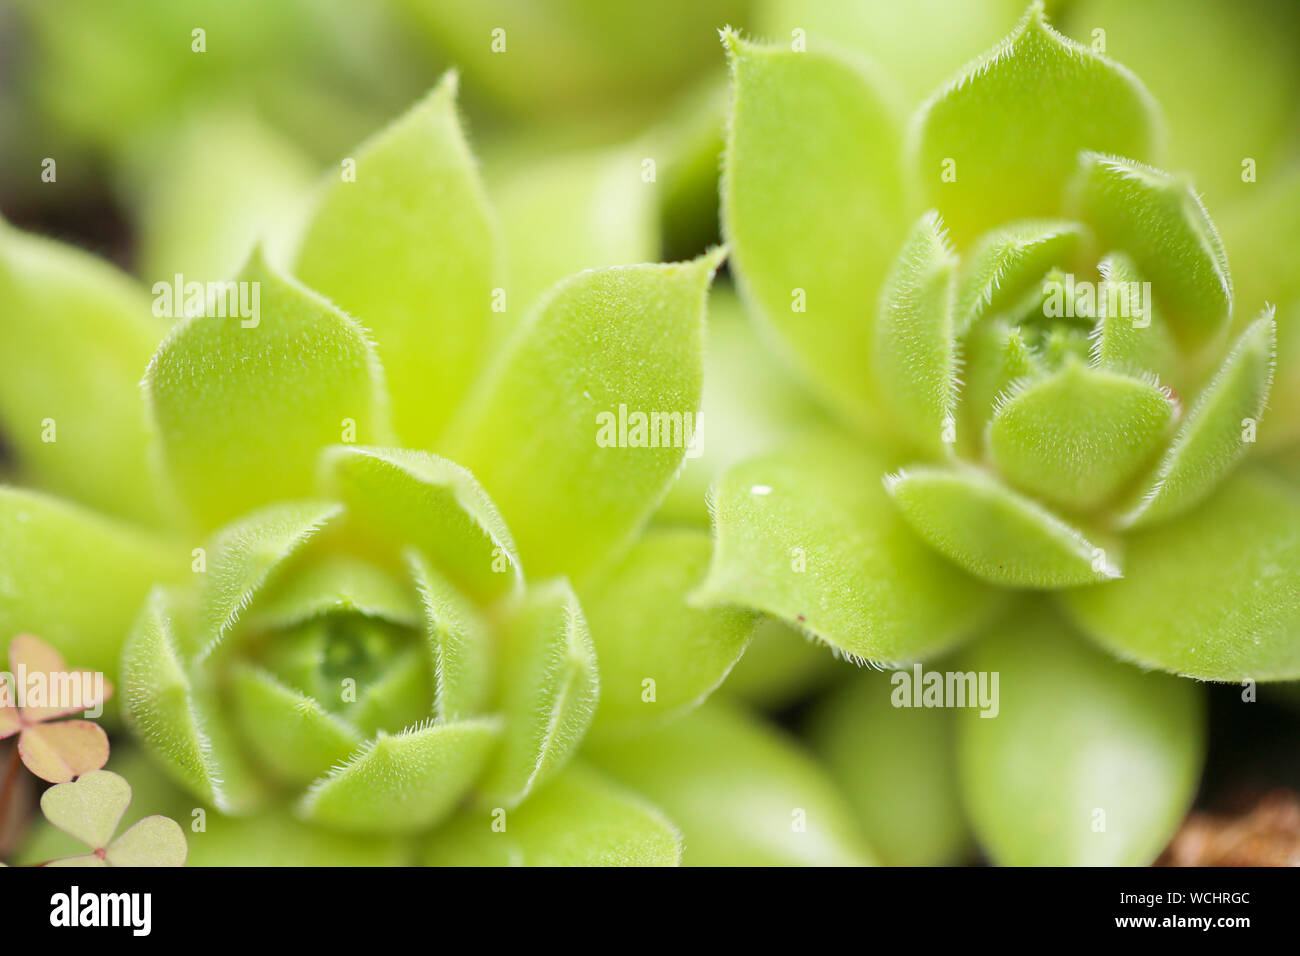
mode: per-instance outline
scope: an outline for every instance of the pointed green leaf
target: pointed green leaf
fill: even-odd
[[[486,351],[495,268],[495,235],[486,197],[457,115],[455,73],[449,73],[424,100],[356,152],[352,179],[345,170],[334,173],[304,234],[295,274],[359,320],[374,335],[391,390],[396,431],[406,446],[430,448],[477,376]]]
[[[1056,215],[1061,209],[1062,187],[1075,168],[1079,150],[1093,149],[1146,159],[1157,137],[1156,105],[1138,79],[1127,69],[1062,36],[1047,24],[1042,2],[1035,2],[1011,35],[956,76],[922,106],[913,128],[910,144],[914,171],[921,177],[927,202],[938,207],[960,246],[981,232],[1010,219]]]
[[[1276,326],[1271,308],[1243,333],[1222,366],[1200,394],[1155,472],[1138,505],[1123,518],[1127,526],[1150,524],[1179,515],[1207,497],[1246,452],[1255,437],[1255,429],[1264,410],[1272,380]]]
[[[1000,400],[989,427],[988,443],[995,466],[1012,485],[1071,512],[1089,510],[1108,501],[1153,457],[1168,434],[1174,418],[1174,405],[1168,393],[1156,383],[1090,367],[1070,359],[1056,374],[1016,387]]]
[[[230,676],[228,695],[231,711],[244,744],[270,774],[292,786],[305,786],[335,765],[343,762],[362,742],[361,734],[346,722],[323,709],[318,701],[288,686],[263,669],[240,663],[234,667]]]
[[[954,410],[958,388],[956,343],[954,337],[954,305],[957,263],[937,213],[927,212],[914,227],[885,282],[876,323],[874,353],[879,392],[894,411],[894,427],[914,446],[936,456],[944,453],[946,432],[955,431]]]
[[[878,300],[881,285],[907,228],[899,159],[900,137],[897,107],[862,66],[824,53],[757,46],[724,31],[733,71],[733,106],[724,163],[722,206],[724,233],[733,248],[733,265],[748,303],[779,336],[812,390],[858,420],[873,421],[876,417],[864,370],[872,368],[872,327],[863,318]]]
[[[417,551],[407,551],[406,562],[419,594],[423,610],[425,636],[429,646],[435,685],[435,710],[440,720],[447,721],[475,715],[485,707],[491,692],[493,650],[487,625],[475,607],[437,574],[424,556]]]
[[[583,754],[615,779],[656,803],[681,830],[684,844],[682,863],[691,866],[857,866],[872,861],[846,803],[819,765],[804,750],[778,730],[735,706],[711,701],[682,718],[636,737],[591,743]]]
[[[1041,287],[1043,277],[1055,266],[1069,266],[1086,233],[1082,225],[1064,220],[1029,220],[1007,224],[991,231],[981,237],[963,263],[958,287],[955,323],[958,335],[964,334],[984,317],[1004,311]]]
[[[311,494],[318,450],[351,435],[360,441],[385,439],[388,427],[382,371],[364,331],[356,322],[292,279],[278,275],[255,255],[240,277],[253,317],[211,314],[182,320],[155,353],[144,382],[160,433],[165,463],[201,528],[210,529],[266,502]]]
[[[971,842],[960,801],[955,760],[953,714],[950,710],[896,705],[900,686],[890,674],[860,673],[818,704],[810,725],[811,745],[854,809],[860,827],[883,864],[897,866],[949,865],[961,862]]]
[[[198,620],[193,645],[185,648],[205,657],[213,653],[229,634],[244,611],[278,568],[326,525],[342,513],[342,506],[333,503],[303,501],[270,505],[225,526],[214,535],[207,549],[206,570],[198,585]]]
[[[357,526],[379,546],[409,544],[418,548],[438,569],[471,596],[485,599],[496,596],[523,579],[512,534],[492,501],[471,472],[452,462],[423,451],[343,445],[330,448],[322,455],[321,470],[325,486],[346,504]]]
[[[166,326],[152,314],[148,296],[127,277],[98,259],[52,241],[25,235],[0,220],[0,385],[0,426],[20,477],[44,489],[127,518],[152,522],[160,518],[159,489],[149,456],[145,412],[138,386],[140,374]]]
[[[998,399],[1018,382],[1036,377],[1043,372],[1043,363],[1039,353],[1029,346],[1025,331],[999,319],[990,319],[975,326],[962,342],[963,376],[964,381],[959,408],[963,418],[957,436],[969,454],[975,456],[981,452],[986,426]]]
[[[1077,207],[1094,229],[1103,247],[1127,252],[1143,275],[1152,281],[1153,294],[1167,316],[1173,334],[1185,347],[1196,348],[1224,333],[1230,317],[1233,293],[1226,255],[1218,233],[1198,195],[1186,181],[1128,158],[1089,152],[1082,157],[1075,187]]]
[[[500,722],[492,717],[454,723],[421,725],[399,734],[382,735],[367,743],[347,762],[316,782],[299,803],[299,813],[312,823],[347,832],[378,833],[414,832],[432,826],[451,812],[473,784],[500,736]]]
[[[594,727],[604,730],[644,724],[687,710],[701,702],[722,682],[744,651],[754,630],[754,614],[735,608],[698,609],[687,606],[686,596],[705,576],[712,549],[708,533],[692,529],[655,529],[648,532],[610,574],[592,584],[583,601],[599,663],[601,691]]]
[[[855,443],[835,437],[804,440],[731,469],[721,478],[715,493],[715,551],[709,574],[693,600],[704,605],[724,603],[749,607],[780,617],[847,657],[875,661],[902,661],[937,652],[958,642],[996,605],[997,593],[957,569],[926,546],[896,513],[880,483],[885,467]]]
[[[500,669],[495,709],[505,717],[506,727],[502,745],[480,786],[483,804],[513,807],[537,785],[560,770],[575,753],[595,713],[599,691],[597,664],[589,628],[575,594],[561,579],[531,590],[508,612],[498,632]]]
[[[617,267],[580,273],[554,286],[521,329],[453,440],[454,456],[477,476],[510,524],[529,574],[541,577],[562,573],[578,578],[627,542],[659,502],[692,443],[701,394],[704,313],[708,287],[721,255],[716,251],[686,263]]]
[[[1082,629],[1119,655],[1148,666],[1207,680],[1300,680],[1300,525],[1300,498],[1293,485],[1261,472],[1247,472],[1231,477],[1206,503],[1180,518],[1132,532],[1126,541],[1125,580],[1067,593],[1067,606]]]
[[[588,768],[574,764],[538,790],[522,806],[505,814],[505,827],[494,826],[500,814],[468,811],[431,835],[421,861],[428,866],[676,866],[682,853],[681,837],[670,821],[657,809]]]
[[[964,802],[979,841],[996,863],[1021,866],[1146,865],[1152,862],[1176,829],[1194,796],[1205,746],[1204,708],[1200,689],[1193,683],[1128,667],[1082,641],[1048,608],[1030,606],[1010,616],[985,639],[971,645],[957,665],[962,673],[986,674],[990,690],[997,674],[997,710],[963,709],[957,714],[959,766]]]
[[[1056,588],[1108,580],[1121,575],[1114,559],[1077,529],[1034,500],[1018,494],[994,477],[974,467],[948,468],[911,467],[887,478],[887,488],[905,519],[926,542],[967,571],[990,582],[1015,587]]]
[[[176,599],[161,589],[154,589],[122,649],[123,710],[129,725],[172,779],[208,803],[226,813],[244,812],[259,800],[260,790],[219,716],[214,697],[208,689],[196,685],[180,658],[178,630],[183,628]]]
[[[71,666],[103,672],[115,682],[122,641],[152,584],[186,573],[181,551],[134,528],[45,495],[0,485],[0,629],[0,644],[6,647],[11,636],[21,633],[37,634],[60,652]]]
[[[267,629],[289,628],[329,613],[352,613],[410,627],[418,627],[421,620],[420,608],[412,592],[387,570],[349,555],[330,554],[302,566],[259,599],[252,619],[256,626]]]
[[[1164,317],[1155,309],[1154,302],[1144,302],[1144,278],[1131,258],[1123,253],[1110,253],[1097,265],[1102,280],[1097,289],[1097,322],[1094,328],[1091,355],[1093,364],[1113,371],[1135,375],[1144,372],[1155,372],[1164,380],[1176,381],[1181,370],[1178,352]]]

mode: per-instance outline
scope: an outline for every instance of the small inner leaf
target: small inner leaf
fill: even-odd
[[[250,623],[258,628],[277,629],[292,627],[328,613],[355,613],[414,628],[420,623],[420,610],[412,594],[386,570],[348,555],[327,555],[300,568],[260,600]]]
[[[485,599],[497,596],[523,579],[513,537],[496,507],[473,475],[461,466],[426,452],[403,449],[340,445],[329,448],[321,458],[323,483],[346,503],[354,524],[380,547],[410,544],[420,549],[444,575],[473,596]]]
[[[473,784],[500,735],[501,723],[493,717],[446,724],[426,724],[395,735],[382,735],[364,745],[350,760],[316,782],[299,803],[299,813],[306,819],[320,825],[351,832],[376,833],[414,832],[432,826],[452,811]]]
[[[955,438],[954,408],[957,389],[956,355],[953,317],[956,263],[937,213],[925,213],[908,237],[886,281],[876,323],[874,357],[880,392],[895,412],[894,426],[913,446],[939,456]]]
[[[343,760],[362,743],[362,737],[356,729],[323,708],[319,702],[287,686],[265,670],[240,663],[232,671],[229,684],[229,703],[243,740],[260,764],[272,775],[290,785],[304,786]]]
[[[198,600],[198,621],[194,649],[201,659],[212,654],[227,636],[243,612],[277,569],[328,523],[342,513],[341,505],[325,502],[287,502],[265,507],[221,529],[208,547],[208,568],[199,585]]]
[[[1227,326],[1231,314],[1232,284],[1224,248],[1199,196],[1185,181],[1130,159],[1090,152],[1082,156],[1076,184],[1076,201],[1081,213],[1093,227],[1103,247],[1122,251],[1131,256],[1138,270],[1152,281],[1154,296],[1161,304],[1175,338],[1187,348],[1197,348],[1218,337]]]
[[[597,664],[591,635],[576,596],[565,581],[555,581],[530,591],[509,611],[499,630],[499,674],[496,709],[507,719],[503,744],[482,782],[483,801],[499,801],[497,805],[514,806],[545,779],[561,769],[577,749],[595,713],[599,691]]]
[[[1082,225],[1064,220],[1029,220],[1004,225],[983,235],[963,262],[958,289],[955,322],[958,336],[963,335],[984,317],[1001,312],[1034,292],[1041,284],[1042,277],[1055,266],[1065,266],[1071,263],[1087,231]]]
[[[493,650],[487,624],[474,606],[438,575],[426,558],[416,550],[407,550],[406,562],[420,596],[423,609],[425,637],[429,648],[435,691],[435,710],[440,720],[448,721],[476,715],[485,707],[491,694]]]
[[[1149,286],[1131,258],[1123,253],[1110,253],[1097,266],[1102,279],[1097,290],[1097,321],[1093,334],[1091,356],[1093,365],[1131,375],[1154,371],[1164,380],[1177,381],[1181,363],[1165,319],[1155,308],[1153,295],[1149,297],[1143,293]]]
[[[959,469],[933,468],[910,468],[888,478],[887,487],[903,516],[927,542],[969,572],[991,582],[1018,587],[1057,588],[1119,577],[1119,570],[1108,555],[1076,529],[1032,499],[1024,497],[981,470],[965,467]]]
[[[1276,326],[1271,308],[1244,332],[1223,364],[1199,397],[1180,427],[1139,502],[1123,519],[1126,526],[1149,524],[1179,515],[1204,499],[1242,457],[1255,437],[1255,430],[1267,402],[1273,373]]]
[[[989,426],[988,446],[997,469],[1015,486],[1069,511],[1088,511],[1110,500],[1154,454],[1172,424],[1175,408],[1168,394],[1156,384],[1099,369],[1093,369],[1072,358],[1055,374],[1029,383],[1003,397]]]

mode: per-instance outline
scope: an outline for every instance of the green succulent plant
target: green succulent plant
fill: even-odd
[[[509,301],[496,226],[456,114],[453,78],[355,153],[353,169],[327,177],[287,264],[256,251],[234,285],[258,307],[221,314],[207,293],[159,281],[153,295],[89,257],[3,227],[4,330],[18,346],[4,400],[15,477],[32,487],[0,487],[6,600],[0,604],[0,631],[38,631],[65,654],[114,675],[126,728],[163,773],[216,818],[207,836],[193,840],[192,863],[237,862],[257,855],[263,819],[281,820],[295,847],[283,861],[412,858],[427,845],[429,861],[677,863],[682,847],[677,823],[631,790],[573,761],[584,741],[640,731],[697,705],[722,679],[749,642],[755,615],[734,609],[694,610],[684,600],[709,563],[710,541],[703,528],[645,527],[687,452],[685,442],[598,441],[601,418],[622,408],[694,417],[700,402],[706,296],[720,251],[681,264],[610,267],[571,275],[544,293],[522,322],[492,309]],[[167,300],[189,309],[169,327],[156,315]],[[741,732],[765,741],[769,732],[750,720]]]
[[[1163,130],[1156,103],[1133,72],[1054,31],[1036,3],[1008,36],[914,108],[909,122],[886,79],[822,34],[771,47],[723,33],[733,72],[733,100],[724,169],[724,227],[741,293],[782,351],[830,411],[818,428],[726,470],[714,492],[714,561],[695,599],[699,606],[745,606],[784,620],[845,657],[887,665],[940,658],[940,668],[1001,674],[999,718],[924,718],[868,699],[890,696],[886,681],[864,677],[818,721],[818,740],[867,823],[868,840],[899,862],[939,862],[961,852],[965,836],[947,823],[963,805],[981,845],[996,860],[1012,863],[1138,863],[1153,860],[1192,798],[1205,745],[1198,685],[1149,670],[1213,681],[1291,680],[1300,676],[1300,496],[1268,469],[1241,466],[1278,418],[1285,432],[1294,407],[1264,414],[1274,370],[1276,319],[1266,302],[1236,303],[1226,248],[1191,183],[1159,168]],[[890,782],[918,777],[951,786],[956,797],[903,807]],[[862,739],[893,735],[915,742],[906,752]]]

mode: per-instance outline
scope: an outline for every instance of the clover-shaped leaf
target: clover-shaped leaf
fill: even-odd
[[[69,671],[60,653],[33,635],[19,634],[11,640],[8,651],[10,675],[0,675],[0,739],[18,734],[17,748],[22,761],[33,774],[49,782],[62,783],[104,766],[109,754],[109,743],[105,732],[95,723],[85,720],[61,721],[57,718],[89,710],[98,710],[111,695],[114,687],[100,676],[84,670]],[[12,688],[6,677],[14,681]]]
[[[364,329],[314,292],[274,270],[256,253],[238,280],[257,306],[250,316],[209,314],[184,318],[160,346],[146,372],[145,388],[161,438],[163,460],[197,523],[207,531],[267,502],[313,494],[318,451],[341,440],[380,441],[388,439],[388,410],[381,366]]]
[[[1059,215],[1064,197],[1062,187],[1075,167],[1080,150],[1089,149],[1144,159],[1153,151],[1158,134],[1157,108],[1145,88],[1130,71],[1061,35],[1047,24],[1042,1],[1037,0],[1005,41],[966,67],[923,105],[915,121],[910,144],[914,171],[923,184],[927,202],[940,210],[960,247],[980,232],[1011,219]]]
[[[426,98],[357,151],[351,176],[335,172],[308,225],[297,260],[296,274],[360,321],[374,336],[391,391],[396,432],[407,447],[430,448],[478,374],[487,347],[496,264],[496,238],[483,187],[456,114],[456,75],[450,72]]]
[[[48,789],[41,797],[41,809],[51,824],[90,847],[93,853],[51,861],[45,865],[54,867],[103,866],[136,867],[178,867],[184,865],[188,850],[184,833],[175,821],[163,816],[145,817],[115,839],[115,834],[132,798],[131,786],[123,777],[109,771],[94,770],[69,783],[61,783]]]

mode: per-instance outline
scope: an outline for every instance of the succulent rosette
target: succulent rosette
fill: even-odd
[[[706,569],[711,546],[705,529],[646,525],[689,449],[687,440],[599,440],[602,418],[628,408],[689,421],[699,412],[706,302],[719,251],[685,263],[616,266],[577,273],[515,304],[502,273],[503,243],[457,117],[452,77],[328,175],[287,254],[257,250],[221,300],[169,277],[146,290],[82,253],[3,227],[5,337],[16,346],[2,397],[16,483],[0,487],[1,632],[37,632],[67,656],[113,675],[126,728],[153,764],[211,815],[207,837],[193,838],[191,862],[678,862],[680,827],[644,797],[574,758],[583,742],[639,730],[696,706],[722,679],[748,644],[755,616],[740,609],[690,609],[684,599]],[[515,265],[535,281],[586,239],[576,227],[549,236],[543,267],[515,246]],[[739,716],[741,738],[769,733]],[[821,775],[794,758],[797,771],[825,789]],[[149,775],[127,746],[133,780]],[[185,309],[167,328],[168,299]],[[788,772],[777,742],[774,773]],[[187,817],[173,795],[161,806]]]
[[[703,606],[742,605],[784,620],[845,657],[900,666],[941,657],[935,668],[1001,676],[997,720],[889,707],[889,684],[871,676],[828,704],[818,730],[820,743],[868,821],[868,838],[895,860],[932,863],[959,854],[966,835],[946,822],[969,814],[975,835],[994,860],[1015,863],[1147,863],[1159,852],[1193,796],[1204,748],[1202,699],[1195,681],[1274,681],[1300,678],[1300,496],[1274,473],[1251,464],[1272,429],[1291,434],[1296,407],[1267,407],[1278,332],[1272,306],[1235,296],[1227,249],[1191,180],[1161,167],[1166,132],[1155,100],[1133,72],[1054,30],[1036,3],[1005,38],[906,113],[890,79],[823,31],[795,28],[788,43],[765,45],[724,34],[733,73],[733,100],[724,171],[723,220],[735,274],[749,307],[828,410],[821,428],[726,470],[714,493],[715,556],[695,601]],[[904,806],[916,780],[950,795]]]

